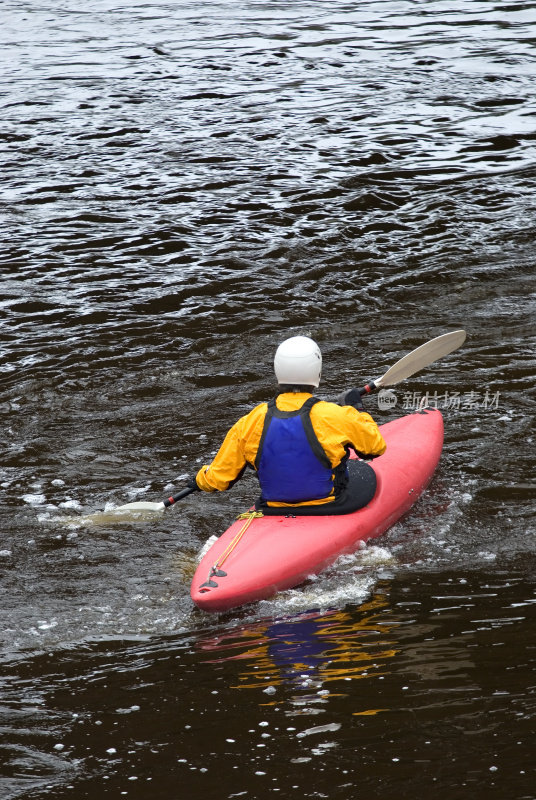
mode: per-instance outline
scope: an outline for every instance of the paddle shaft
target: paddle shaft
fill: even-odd
[[[187,487],[175,495],[170,497],[163,502],[164,507],[168,507],[174,504],[185,497],[194,492],[197,491],[197,488]]]

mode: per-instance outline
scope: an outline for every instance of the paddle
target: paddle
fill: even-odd
[[[418,372],[432,363],[459,348],[465,340],[467,334],[462,329],[442,335],[431,340],[412,351],[387,370],[382,377],[368,383],[364,388],[360,390],[363,395],[386,386],[393,386]],[[130,503],[113,509],[113,514],[121,514],[133,512],[159,512],[172,505],[197,490],[196,489],[188,487],[162,502],[150,502],[142,501]]]
[[[198,490],[194,489],[196,488],[186,487],[178,493],[162,502],[139,501],[123,505],[114,509],[113,508],[113,513],[121,513],[133,511],[163,511],[168,507],[192,493]]]
[[[420,346],[402,358],[386,371],[383,376],[369,383],[360,390],[361,394],[369,394],[375,390],[388,386],[393,386],[410,377],[439,359],[459,348],[465,342],[466,334],[465,330],[457,330],[437,337]]]

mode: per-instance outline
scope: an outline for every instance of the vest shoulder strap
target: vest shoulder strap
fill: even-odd
[[[313,452],[323,466],[330,469],[332,468],[331,462],[327,456],[314,430],[310,417],[310,412],[312,408],[319,400],[318,398],[312,397],[305,402],[300,410],[300,414],[302,418],[302,423],[309,443]]]

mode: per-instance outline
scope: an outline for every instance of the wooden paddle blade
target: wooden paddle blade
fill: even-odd
[[[461,346],[466,338],[466,331],[458,330],[437,337],[427,342],[405,356],[395,364],[380,378],[374,381],[375,387],[393,386],[420,371],[434,362],[452,352]]]

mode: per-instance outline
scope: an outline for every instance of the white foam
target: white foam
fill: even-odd
[[[71,499],[67,499],[67,500],[60,503],[59,502],[59,507],[64,508],[79,510],[83,507],[82,506],[80,502],[76,500]]]
[[[271,600],[261,601],[261,613],[298,612],[315,608],[319,609],[343,606],[348,603],[360,604],[368,597],[375,583],[375,578],[371,576],[341,575],[336,579],[331,579],[323,575],[315,578],[311,584],[282,592],[277,595]]]
[[[48,621],[44,620],[46,621],[40,621],[38,625],[38,629],[41,631],[46,631],[56,627],[58,625],[57,621],[53,620],[52,621]]]
[[[219,537],[213,534],[205,543],[199,552],[197,556],[197,562],[199,563],[210,549],[214,543],[218,540]]]
[[[33,505],[41,505],[45,504],[46,500],[46,496],[43,494],[24,494],[21,498],[24,502]]]
[[[485,561],[492,561],[497,559],[497,554],[492,552],[486,551],[480,551],[477,555],[478,555],[478,557]]]
[[[130,497],[137,497],[138,495],[146,493],[150,488],[150,484],[146,486],[142,487],[133,487],[132,489],[128,490],[127,491],[127,495]]]
[[[387,548],[376,546],[371,546],[361,551],[357,554],[359,561],[359,563],[365,566],[373,566],[391,564],[395,563],[395,557]]]

